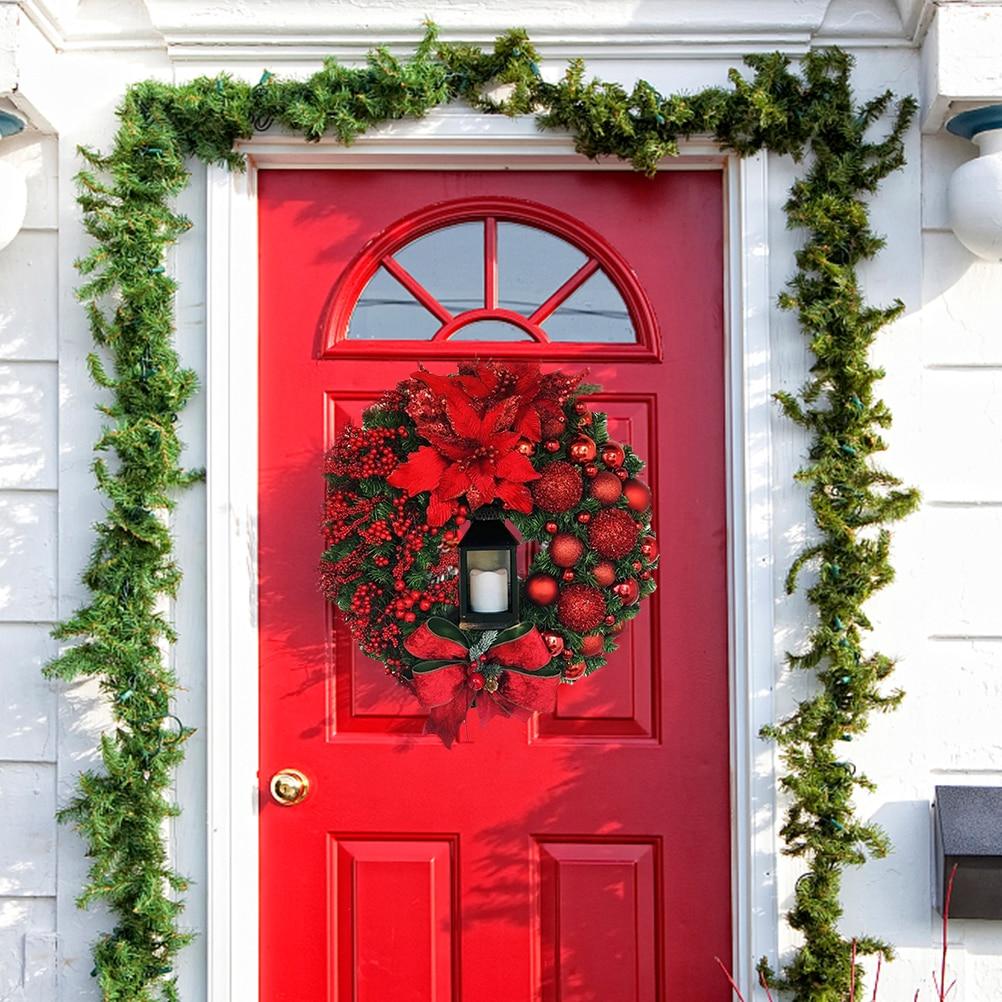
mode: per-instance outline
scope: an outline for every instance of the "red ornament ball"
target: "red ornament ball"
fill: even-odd
[[[571,459],[580,464],[587,464],[592,462],[596,458],[597,452],[597,448],[594,440],[585,435],[578,435],[570,444],[568,448],[568,453]]]
[[[542,637],[552,658],[562,654],[565,645],[564,638],[558,633],[549,631],[542,633]]]
[[[544,467],[538,479],[532,483],[531,490],[534,503],[536,507],[548,512],[564,512],[575,506],[581,500],[583,493],[583,484],[580,471],[568,462],[555,461]]]
[[[588,405],[583,401],[578,400],[574,405],[575,413],[580,416],[588,413]]]
[[[658,557],[659,553],[659,549],[656,537],[648,536],[641,539],[641,553],[647,561],[652,561]]]
[[[545,418],[542,422],[541,428],[543,436],[547,438],[555,438],[560,436],[564,433],[566,426],[566,417],[562,413]]]
[[[651,507],[651,491],[648,485],[639,480],[631,479],[626,482],[623,487],[623,492],[630,507],[635,511],[642,512]]]
[[[606,625],[611,627],[616,624],[616,618],[613,614],[609,614],[605,617],[604,621]]]
[[[562,571],[562,577],[563,581],[568,582],[573,581],[575,577],[574,571],[570,569]]]
[[[618,444],[614,442],[607,442],[602,448],[601,457],[604,464],[609,468],[614,469],[622,466],[625,459],[625,454],[623,448]]]
[[[536,448],[534,444],[528,440],[523,438],[518,441],[516,445],[516,450],[522,455],[528,458],[534,455],[536,451]]]
[[[591,479],[596,477],[598,472],[597,465],[590,463],[585,465],[583,469],[585,476]]]
[[[567,568],[574,566],[581,558],[585,549],[584,543],[575,536],[569,533],[559,533],[554,536],[549,545],[550,557],[557,566]]]
[[[544,443],[544,448],[547,452],[554,453],[560,450],[560,442],[555,439],[547,439]]]
[[[587,524],[591,521],[591,516],[589,512],[585,511],[586,512],[580,512],[577,516],[577,521],[581,524]]]
[[[483,690],[485,683],[485,678],[481,673],[477,672],[469,675],[467,680],[470,687],[476,691]]]
[[[604,651],[604,636],[598,633],[586,635],[582,640],[581,649],[582,654],[589,657],[598,655]]]
[[[563,677],[574,680],[580,677],[584,674],[586,667],[584,662],[577,662],[566,667],[563,672]]]
[[[623,485],[614,473],[606,471],[596,475],[590,487],[590,495],[605,506],[611,505],[618,501],[623,492]]]
[[[637,542],[639,534],[639,527],[630,515],[622,509],[610,508],[599,512],[592,520],[589,527],[589,540],[592,546],[601,556],[613,559],[621,559],[631,552]]]
[[[623,469],[615,469],[615,474],[621,481],[625,481],[629,479],[629,474],[627,470]]]
[[[640,593],[640,588],[638,582],[634,579],[630,578],[617,583],[614,587],[613,591],[621,600],[625,606],[630,606],[639,601]]]
[[[526,584],[526,593],[528,598],[537,605],[548,605],[555,601],[559,592],[559,587],[556,579],[549,575],[543,574],[537,574],[530,576]]]
[[[616,577],[616,569],[615,565],[607,561],[603,561],[596,565],[592,572],[597,584],[604,587],[608,587],[614,584]]]
[[[561,589],[558,600],[557,613],[558,620],[566,627],[580,633],[585,633],[592,630],[600,624],[606,614],[606,601],[602,593],[594,587],[583,584],[573,584]]]
[[[546,532],[551,535],[555,534],[558,530],[558,526],[556,522],[547,522],[544,527]]]

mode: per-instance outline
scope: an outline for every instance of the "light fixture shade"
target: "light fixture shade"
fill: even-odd
[[[24,174],[14,165],[0,159],[0,250],[7,246],[14,238],[20,230],[25,217],[27,204],[27,188]]]
[[[949,132],[972,141],[979,147],[980,155],[960,166],[953,174],[948,184],[947,197],[949,221],[954,233],[963,245],[975,255],[986,260],[1002,260],[1002,105],[994,105],[962,113],[951,119],[947,126]]]

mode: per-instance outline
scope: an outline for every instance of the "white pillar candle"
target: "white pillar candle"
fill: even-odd
[[[470,595],[470,604],[473,611],[480,613],[498,613],[508,610],[508,572],[506,567],[491,571],[473,568],[469,573]]]

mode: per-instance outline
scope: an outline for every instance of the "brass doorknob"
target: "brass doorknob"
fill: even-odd
[[[270,780],[270,791],[273,799],[281,806],[291,806],[301,803],[308,795],[310,788],[310,781],[301,771],[289,768],[278,771]]]

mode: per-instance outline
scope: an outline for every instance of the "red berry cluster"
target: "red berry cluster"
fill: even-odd
[[[433,583],[422,589],[407,589],[406,584],[400,580],[395,582],[396,597],[391,606],[394,618],[410,623],[416,622],[417,614],[415,608],[424,613],[428,613],[435,604],[455,605],[457,594],[457,579],[453,577],[446,580]]]
[[[399,440],[409,434],[407,426],[367,428],[349,424],[342,433],[335,447],[328,454],[326,472],[332,476],[356,479],[385,478],[401,463],[398,453]]]
[[[321,585],[326,595],[343,609],[343,621],[362,650],[384,662],[391,673],[399,674],[405,665],[401,643],[420,614],[443,613],[458,604],[457,558],[455,546],[459,534],[451,525],[433,531],[428,524],[423,504],[387,486],[386,491],[369,498],[359,493],[359,480],[372,477],[382,479],[401,462],[396,450],[411,432],[404,422],[394,428],[347,428],[327,458],[328,491],[325,501],[324,531],[330,549],[321,569]],[[406,580],[420,554],[430,551],[432,558],[426,585],[412,588]],[[468,509],[459,505],[455,525],[465,522]],[[382,571],[384,576],[373,579],[372,570]]]
[[[324,527],[328,546],[357,535],[369,519],[375,504],[375,499],[361,497],[352,491],[337,490],[328,493],[326,498]]]

